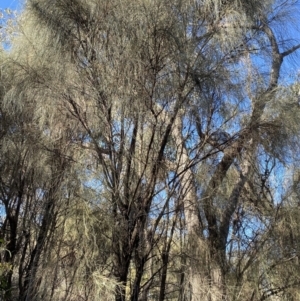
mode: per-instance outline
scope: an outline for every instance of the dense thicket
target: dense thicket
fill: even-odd
[[[297,23],[299,4],[296,0],[257,1],[131,0],[27,0],[24,12],[4,35],[12,47],[4,46],[1,53],[0,126],[0,185],[1,217],[0,291],[2,300],[43,301],[57,300],[178,301],[298,300],[300,295],[300,278],[298,258],[300,250],[299,199],[299,86],[297,80],[297,61],[287,60],[292,55],[296,55],[300,45]]]

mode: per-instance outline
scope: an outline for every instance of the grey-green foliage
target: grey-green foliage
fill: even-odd
[[[3,255],[4,261],[11,262],[15,268],[7,280],[19,300],[91,300],[112,299],[119,301],[149,299],[154,300],[217,300],[226,295],[231,300],[243,300],[251,295],[253,300],[263,300],[269,294],[285,294],[290,288],[297,289],[297,272],[291,268],[292,280],[279,290],[280,282],[285,276],[275,255],[281,253],[283,262],[288,260],[289,252],[283,254],[282,244],[276,245],[274,237],[283,239],[293,215],[279,216],[279,209],[289,211],[289,206],[284,203],[275,181],[274,166],[280,163],[290,164],[298,150],[298,107],[294,104],[295,88],[292,84],[283,89],[279,76],[283,58],[298,49],[298,44],[285,44],[277,30],[282,23],[285,9],[294,1],[171,1],[140,0],[134,1],[28,0],[19,24],[18,34],[12,38],[13,46],[3,62],[3,96],[1,100],[1,174],[2,204],[7,204],[4,218],[8,220],[11,212],[17,213],[17,249],[13,257]],[[292,241],[287,241],[287,250],[293,249]],[[14,204],[21,204],[16,212]],[[257,64],[261,59],[267,64]],[[293,105],[291,112],[285,109]],[[12,201],[6,201],[9,193]],[[11,292],[4,297],[9,300]]]

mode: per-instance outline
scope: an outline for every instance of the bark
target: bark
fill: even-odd
[[[191,165],[191,161],[188,154],[182,134],[181,116],[177,117],[173,131],[173,137],[175,140],[176,145],[180,145],[180,147],[177,164],[178,168],[177,172],[180,176],[180,180],[182,192],[180,193],[184,196],[182,199],[182,203],[184,210],[186,227],[188,235],[187,241],[188,263],[189,268],[185,276],[186,280],[185,281],[184,297],[186,300],[193,301],[207,300],[208,294],[208,274],[206,270],[208,262],[206,261],[207,253],[207,248],[205,239],[202,234],[203,229],[198,207],[198,197],[196,193],[196,189],[194,175],[190,167]]]

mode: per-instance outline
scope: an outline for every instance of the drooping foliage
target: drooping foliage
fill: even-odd
[[[296,55],[300,44],[294,35],[297,31],[296,24],[288,21],[296,20],[299,7],[298,1],[223,1],[139,0],[135,1],[63,0],[27,0],[24,11],[18,19],[16,30],[8,37],[12,48],[1,51],[1,73],[0,184],[1,220],[0,290],[2,300],[87,300],[145,301],[150,300],[206,301],[219,300],[295,300],[299,299],[298,243],[299,229],[298,216],[299,88],[296,71],[286,72],[298,65],[288,60],[291,55]]]

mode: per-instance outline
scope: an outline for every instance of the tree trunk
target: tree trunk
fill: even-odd
[[[188,236],[187,241],[188,263],[189,269],[185,272],[186,276],[184,294],[184,300],[193,301],[198,301],[213,300],[211,295],[222,296],[219,280],[212,276],[207,268],[210,264],[207,242],[202,233],[203,227],[199,212],[197,205],[198,198],[196,192],[194,175],[189,166],[190,160],[184,141],[182,137],[181,123],[180,116],[176,120],[173,132],[173,136],[176,142],[176,145],[180,145],[181,149],[177,152],[181,154],[178,160],[178,168],[177,172],[180,176],[181,186],[181,193],[183,197],[182,202],[184,210],[186,227]],[[218,274],[218,268],[214,270],[214,275]]]

